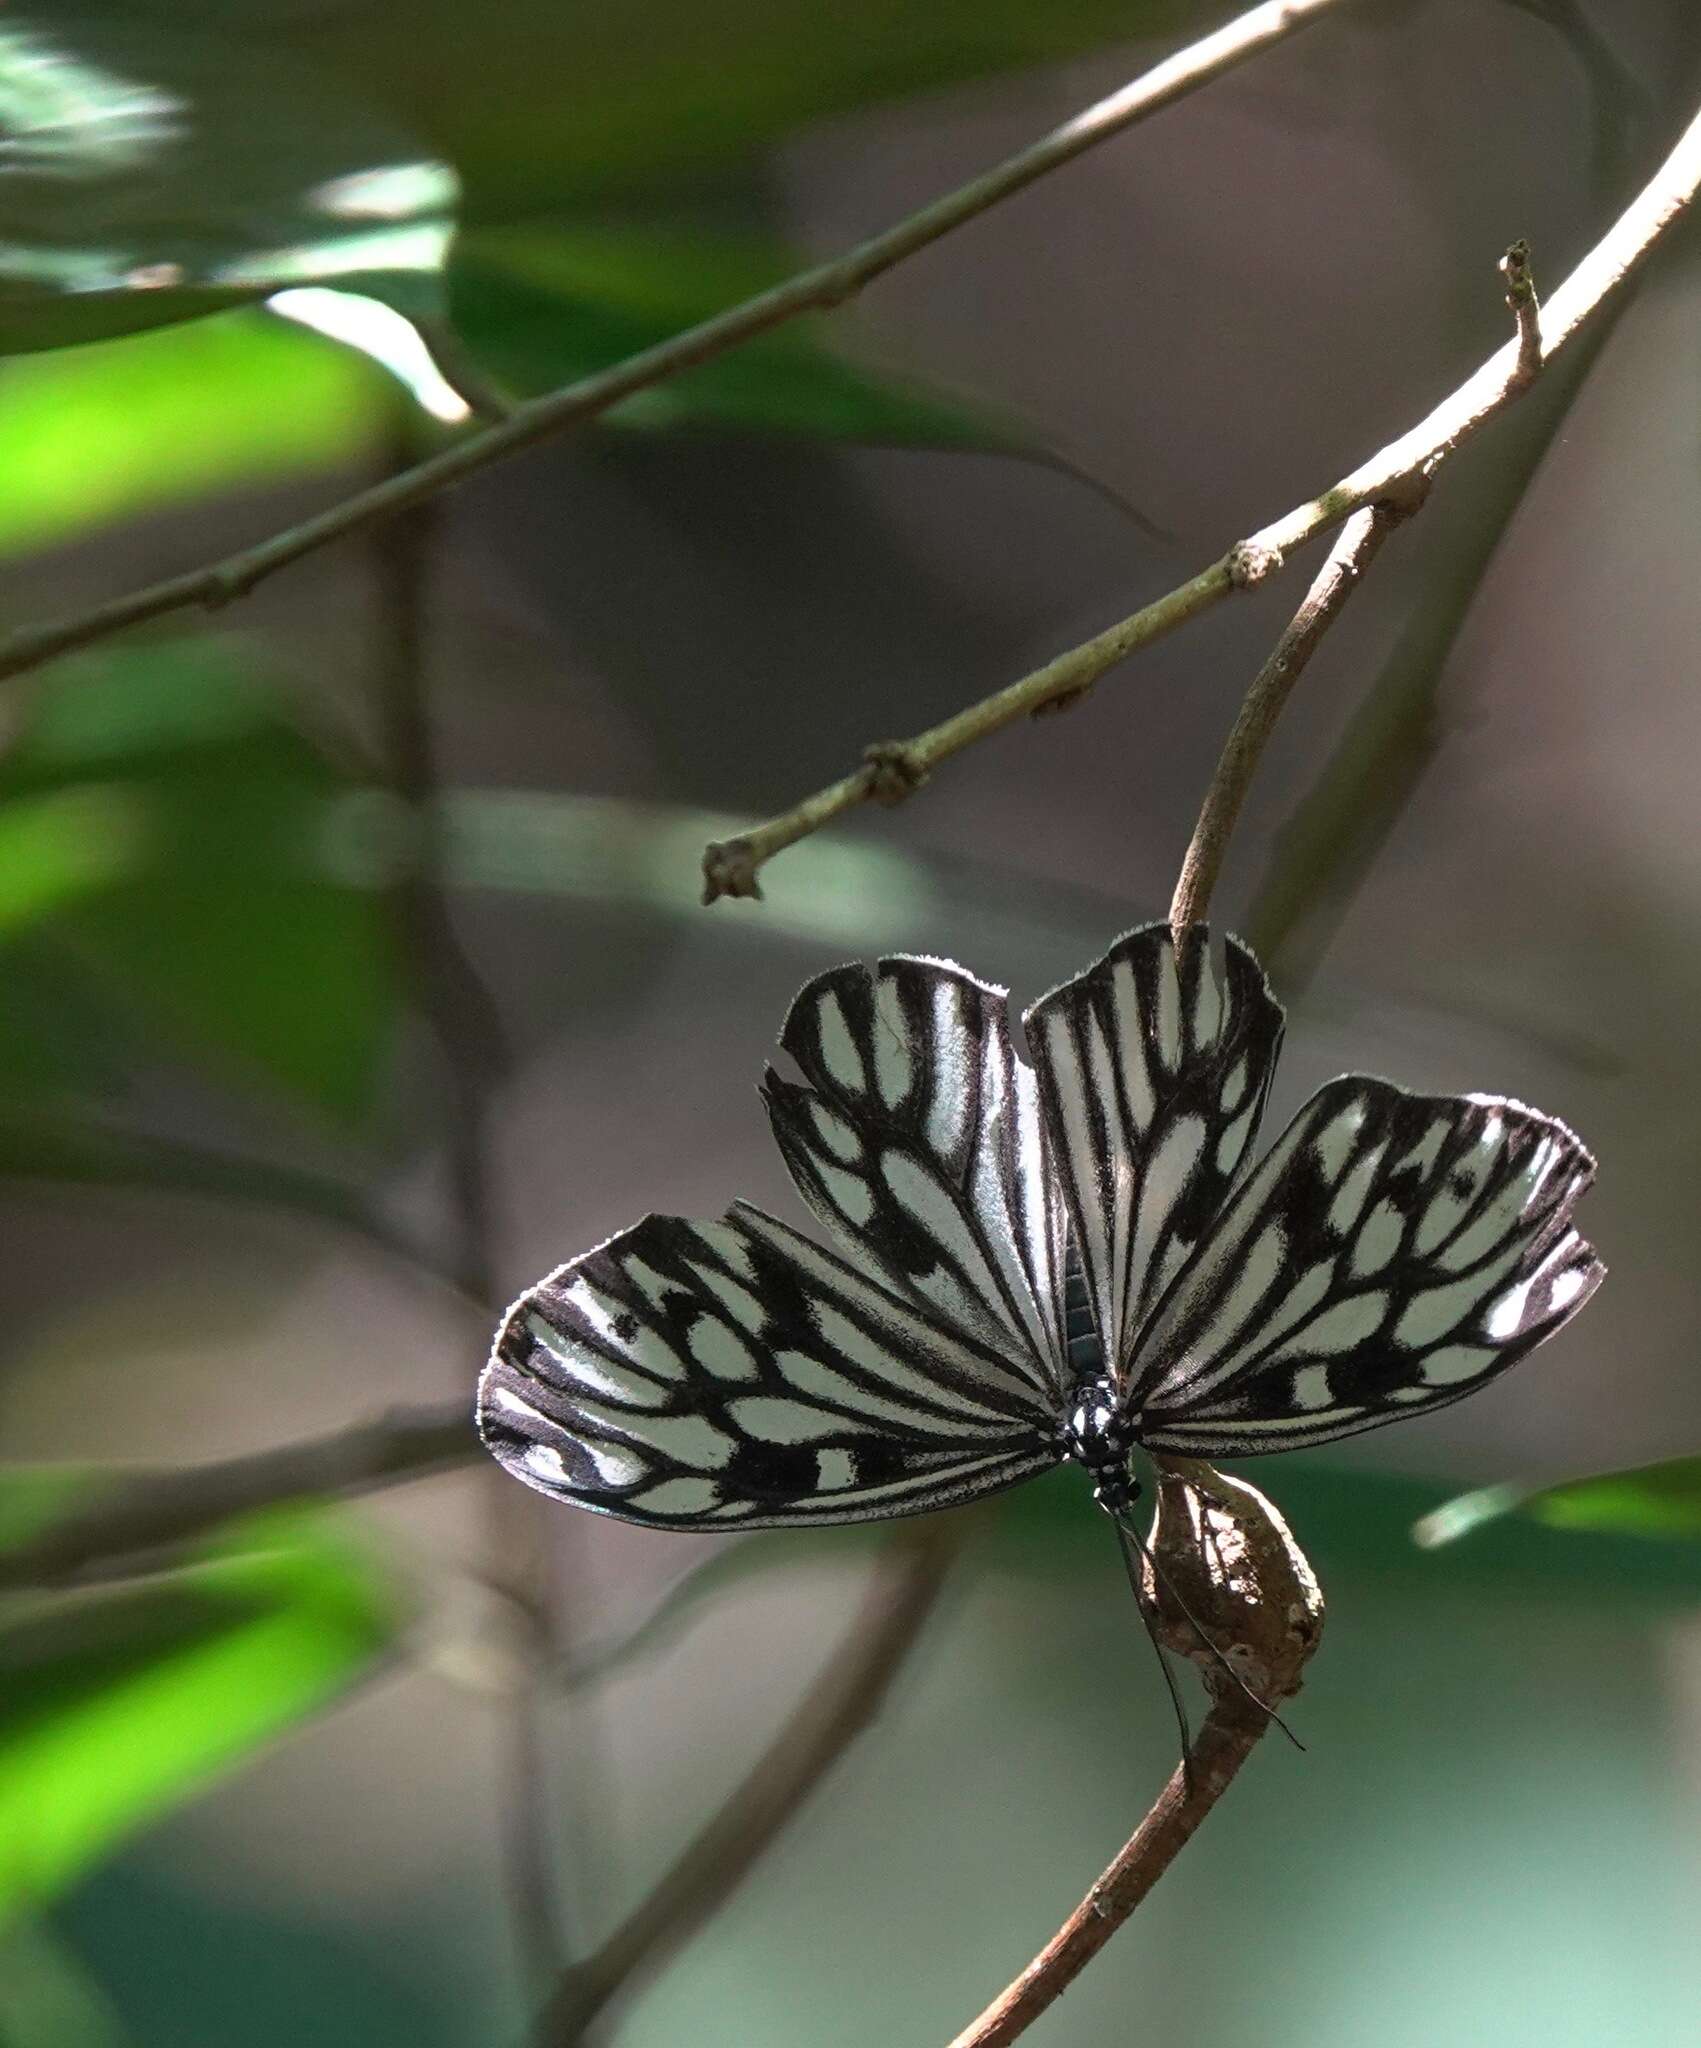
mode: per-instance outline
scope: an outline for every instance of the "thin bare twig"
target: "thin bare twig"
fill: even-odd
[[[725,1901],[854,1740],[872,1723],[935,1605],[957,1545],[953,1535],[925,1526],[893,1536],[862,1606],[843,1639],[765,1753],[630,1917],[589,1957],[566,1973],[536,2030],[537,2048],[570,2048],[642,1968],[647,1970],[680,1945]]]
[[[1053,2003],[1141,1903],[1231,1783],[1269,1725],[1248,1703],[1224,1700],[1209,1714],[1192,1751],[1193,1791],[1189,1797],[1184,1771],[1179,1766],[1138,1829],[1027,1968],[951,2044],[951,2048],[1005,2048]]]
[[[25,629],[0,643],[0,680],[142,622],[190,608],[216,608],[247,593],[268,576],[357,529],[392,518],[530,445],[606,412],[627,398],[806,313],[830,310],[850,300],[875,278],[1039,179],[1351,0],[1267,0],[1048,133],[1039,141],[832,261],[816,266],[625,360],[515,409],[509,416],[296,526],[219,560],[56,621]]]
[[[230,1517],[297,1500],[348,1495],[427,1477],[470,1462],[480,1454],[470,1399],[436,1407],[396,1410],[310,1439],[231,1459],[111,1478],[85,1508],[58,1521],[29,1541],[0,1551],[0,1592],[126,1572],[181,1548]]]
[[[1701,114],[1697,114],[1649,183],[1537,314],[1533,292],[1515,308],[1520,331],[1419,422],[1328,488],[1241,541],[1186,582],[1031,673],[909,739],[872,746],[856,770],[733,840],[708,845],[703,855],[704,899],[760,895],[759,870],[776,854],[865,802],[896,803],[925,783],[941,762],[1027,716],[1072,702],[1126,657],[1285,567],[1291,551],[1369,505],[1412,503],[1451,454],[1528,388],[1536,371],[1554,360],[1597,310],[1632,278],[1701,188]]]
[[[1344,725],[1271,841],[1260,879],[1236,917],[1240,932],[1289,1001],[1308,985],[1375,854],[1405,809],[1444,740],[1439,682],[1517,510],[1586,379],[1632,301],[1620,295],[1561,362],[1543,374],[1541,391],[1517,409],[1491,467],[1482,467],[1469,498],[1448,506],[1446,520],[1427,536],[1418,565],[1418,589],[1399,632],[1367,681]],[[1533,1035],[1539,1025],[1526,1015],[1521,1028]]]
[[[451,1265],[468,1297],[488,1300],[495,1291],[494,1208],[487,1137],[487,1088],[505,1066],[506,1048],[500,1017],[453,924],[444,877],[442,796],[429,699],[429,588],[436,506],[418,502],[373,536],[377,591],[376,691],[392,785],[412,816],[414,856],[393,889],[395,920],[422,1012],[436,1041],[443,1083],[439,1115],[448,1163],[451,1224]],[[502,1799],[499,1819],[509,1915],[527,1993],[537,1996],[561,1971],[564,1922],[553,1832],[554,1806],[546,1791],[553,1778],[543,1722],[542,1675],[557,1663],[548,1595],[548,1540],[537,1519],[543,1504],[493,1468],[486,1474],[491,1565],[518,1618],[524,1668],[501,1709]],[[402,475],[411,443],[410,421],[399,417],[392,465]]]
[[[377,1250],[446,1288],[459,1292],[458,1283],[414,1237],[389,1222],[358,1188],[327,1174],[187,1140],[113,1126],[84,1116],[25,1114],[0,1116],[0,1178],[198,1196],[253,1205],[328,1224],[356,1234]]]
[[[1178,945],[1185,928],[1204,920],[1247,791],[1265,747],[1291,691],[1319,643],[1347,601],[1399,515],[1374,505],[1354,513],[1273,651],[1253,680],[1218,762],[1181,866],[1170,910],[1170,925]]]

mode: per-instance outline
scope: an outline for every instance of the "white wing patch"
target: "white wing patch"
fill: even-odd
[[[1050,1407],[1060,1409],[1067,1380],[1063,1357],[1061,1293],[1063,1210],[1045,1170],[1034,1077],[1015,1056],[1002,992],[943,962],[899,957],[834,970],[805,986],[789,1012],[779,1043],[805,1077],[804,1087],[768,1069],[762,1092],[778,1142],[799,1192],[856,1259],[873,1262],[885,1284],[937,1320],[1005,1357]]]
[[[967,1335],[941,1328],[877,1281],[773,1218],[740,1206],[715,1225],[655,1215],[542,1281],[509,1310],[480,1384],[479,1425],[486,1444],[509,1470],[535,1488],[599,1512],[654,1526],[768,1526],[857,1520],[932,1509],[1012,1483],[1056,1463],[1055,1411],[1024,1370]]]
[[[1348,1075],[1318,1092],[1227,1206],[1153,1322],[1130,1401],[1138,1434],[1148,1447],[1216,1458],[1318,1443],[1459,1398],[1520,1359],[1570,1318],[1598,1285],[1605,1269],[1571,1223],[1572,1207],[1593,1179],[1594,1161],[1565,1125],[1515,1103],[1493,1098],[1419,1098],[1381,1080]]]
[[[1165,1286],[1194,1250],[1220,1207],[1254,1139],[1282,1035],[1283,1015],[1250,951],[1228,938],[1220,970],[1203,927],[1190,932],[1179,959],[1167,924],[1151,924],[1122,937],[1094,967],[1033,1005],[1024,1019],[1048,1127],[1051,1160],[1061,1182],[1108,1365],[1125,1381],[1141,1333]]]

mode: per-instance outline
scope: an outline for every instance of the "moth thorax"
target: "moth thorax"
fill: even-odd
[[[1062,1422],[1060,1434],[1065,1454],[1084,1468],[1093,1483],[1095,1499],[1113,1514],[1129,1506],[1140,1490],[1129,1474],[1128,1461],[1134,1438],[1133,1427],[1123,1411],[1114,1382],[1104,1377],[1080,1382]]]

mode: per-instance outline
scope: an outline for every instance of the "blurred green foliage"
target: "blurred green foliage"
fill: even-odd
[[[133,4],[54,10],[0,36],[0,126],[13,135],[17,240],[0,250],[0,352],[61,347],[200,316],[284,285],[321,284],[378,294],[412,315],[435,315],[456,175],[471,180],[473,235],[455,255],[453,315],[463,341],[521,393],[533,393],[625,357],[785,274],[796,261],[776,240],[702,229],[704,178],[728,180],[745,208],[763,155],[813,118],[1072,54],[1106,39],[1169,30],[1206,11],[1190,0],[1147,0],[1133,10],[1082,0],[1039,12],[1003,3],[842,17],[735,0],[715,7],[561,14],[528,1],[482,20],[470,58],[462,9],[333,8],[282,21],[271,10],[188,7]],[[183,430],[183,409],[210,390],[203,361],[164,353],[119,374],[110,393],[128,415],[100,482],[77,489],[81,451],[111,423],[105,391],[90,407],[53,380],[0,392],[0,453],[10,435],[29,459],[21,510],[0,516],[0,545],[64,532],[78,514],[114,512],[143,499],[133,482],[154,467],[167,500],[196,472],[206,485],[349,453],[350,423],[322,392]],[[621,423],[661,429],[705,425],[907,444],[1021,449],[1015,429],[841,361],[795,328],[630,402]],[[254,365],[233,359],[217,375],[238,401]],[[627,214],[635,194],[654,208],[647,221]],[[260,348],[246,328],[232,353]],[[153,370],[147,391],[120,388]]]
[[[808,124],[827,116],[1073,56],[1099,46],[1219,22],[1225,10],[1207,0],[991,0],[934,0],[920,8],[888,0],[855,9],[800,7],[787,0],[636,0],[622,7],[561,9],[550,0],[513,0],[483,13],[471,38],[464,8],[449,0],[315,8],[281,21],[261,0],[216,8],[218,21],[263,20],[275,41],[382,102],[457,166],[466,188],[467,218],[482,223],[701,192],[718,178],[741,185],[762,155]],[[210,0],[131,0],[131,14],[207,15]]]
[[[0,463],[9,484],[0,505],[0,553],[12,554],[75,538],[99,524],[222,490],[360,460],[374,448],[395,405],[386,379],[361,356],[256,308],[115,341],[16,358],[0,374]]]
[[[1430,1512],[1416,1525],[1420,1542],[1432,1547],[1451,1542],[1509,1516],[1535,1522],[1554,1530],[1670,1541],[1691,1547],[1701,1542],[1701,1457],[1686,1457],[1534,1487],[1505,1484],[1458,1496]]]
[[[42,1598],[13,1598],[0,1609],[0,1921],[38,1910],[122,1838],[370,1671],[398,1635],[406,1607],[390,1577],[327,1509],[307,1507],[242,1518],[197,1546],[188,1563],[163,1578]],[[0,1473],[0,1545],[38,1533],[105,1482],[82,1467]]]
[[[695,232],[665,220],[657,225],[618,224],[470,232],[457,242],[448,284],[453,325],[482,362],[521,395],[534,396],[625,359],[784,279],[799,260],[779,243],[751,236]],[[791,323],[631,398],[606,416],[608,425],[657,430],[713,427],[904,445],[1022,449],[1018,429],[976,417],[970,409],[858,367],[826,350],[807,323]]]
[[[350,777],[296,727],[279,696],[232,643],[208,638],[132,645],[59,665],[32,701],[0,770],[0,948],[13,983],[68,967],[136,1046],[202,1056],[236,1077],[265,1081],[340,1121],[361,1120],[371,1109],[396,1009],[385,907],[373,890],[340,880],[326,854],[331,801],[350,786]],[[35,1094],[57,1045],[30,1047],[30,1005],[12,1010],[0,1097]]]
[[[372,94],[346,94],[321,72],[274,51],[263,64],[234,46],[225,24],[198,33],[182,22],[139,23],[132,8],[62,9],[0,27],[0,127],[6,147],[7,229],[0,247],[0,347],[9,352],[85,342],[197,316],[283,286],[331,280],[384,297],[414,315],[433,312],[455,194],[454,174],[398,131]]]

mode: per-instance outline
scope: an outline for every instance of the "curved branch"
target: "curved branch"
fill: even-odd
[[[566,1973],[537,2027],[537,2048],[570,2048],[640,1969],[651,1967],[680,1945],[720,1907],[857,1736],[876,1718],[935,1605],[957,1546],[955,1537],[925,1527],[894,1536],[847,1636],[749,1775],[724,1802],[639,1906],[593,1955]]]
[[[1397,514],[1372,506],[1354,514],[1276,646],[1253,680],[1218,762],[1183,861],[1170,909],[1170,923],[1177,942],[1186,927],[1204,920],[1244,798],[1274,727],[1298,678],[1395,523]]]
[[[1520,396],[1602,307],[1627,285],[1701,188],[1701,117],[1698,113],[1650,182],[1539,311],[1516,265],[1505,273],[1519,332],[1419,422],[1330,487],[1241,541],[1185,583],[1026,676],[911,738],[870,747],[859,769],[731,841],[712,843],[703,853],[704,903],[723,895],[760,896],[759,871],[777,853],[863,802],[895,803],[922,785],[943,761],[1028,715],[1065,707],[1129,655],[1284,568],[1291,551],[1371,505],[1411,508],[1447,457]]]
[[[1184,1768],[1178,1767],[1139,1828],[1028,1967],[950,2044],[950,2048],[1002,2048],[1019,2037],[1062,1993],[1140,1904],[1227,1789],[1269,1725],[1265,1717],[1245,1703],[1224,1700],[1208,1715],[1192,1753],[1193,1790],[1189,1796]]]
[[[140,1560],[179,1548],[230,1517],[290,1501],[329,1495],[347,1495],[428,1476],[474,1460],[482,1454],[469,1401],[397,1411],[334,1432],[241,1457],[160,1471],[149,1470],[108,1480],[109,1489],[27,1542],[0,1551],[0,1593],[134,1568]]]
[[[834,309],[859,293],[869,282],[1005,199],[1350,0],[1269,0],[1183,50],[992,169],[832,261],[816,266],[626,360],[514,409],[508,416],[404,471],[253,547],[62,619],[22,631],[0,643],[0,680],[144,621],[189,608],[219,608],[286,566],[353,531],[393,517],[539,441],[606,412],[624,400],[805,313]]]

